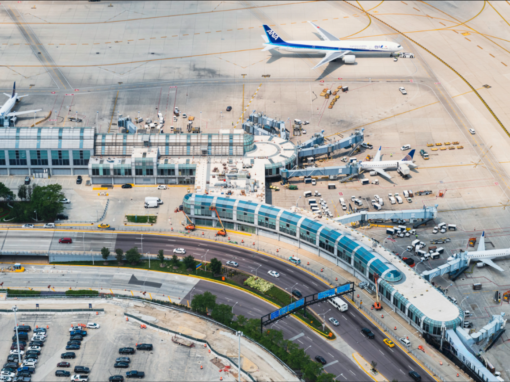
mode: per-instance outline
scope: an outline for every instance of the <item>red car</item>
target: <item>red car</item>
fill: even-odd
[[[69,362],[59,362],[57,365],[57,367],[69,367],[71,366]]]
[[[17,350],[17,344],[12,344],[11,349],[12,350]],[[21,344],[19,346],[20,351],[21,350],[25,350],[25,346]]]
[[[61,238],[60,240],[59,238],[59,243],[66,243],[70,244],[72,243],[72,239],[70,238]]]

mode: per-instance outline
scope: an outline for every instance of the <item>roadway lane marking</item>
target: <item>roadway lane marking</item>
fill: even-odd
[[[409,368],[414,371],[414,369],[410,366],[408,365]]]
[[[398,369],[404,374],[405,376],[405,373],[401,370],[403,369]]]
[[[350,372],[354,375],[356,375],[353,371],[349,369]]]
[[[330,353],[328,351],[328,353],[331,357],[335,357]]]
[[[325,368],[334,364],[335,364],[339,362],[340,361],[336,360],[334,361],[329,363],[323,366],[323,368]]]
[[[302,331],[301,333],[289,339],[289,341],[293,341],[304,336],[304,334]]]
[[[300,343],[303,345],[305,344],[301,341],[299,340],[298,340],[296,341]]]
[[[381,353],[381,354],[385,355],[384,351],[383,353],[380,349],[378,349]]]

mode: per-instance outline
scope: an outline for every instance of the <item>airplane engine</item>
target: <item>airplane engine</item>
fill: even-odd
[[[343,62],[347,64],[351,64],[355,63],[355,55],[346,55],[342,57]]]

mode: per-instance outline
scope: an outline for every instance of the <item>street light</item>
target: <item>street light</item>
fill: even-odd
[[[257,272],[258,270],[262,265],[263,264],[259,265],[260,266],[256,268],[256,278],[257,276]]]
[[[18,309],[16,305],[12,307],[13,313],[14,311],[15,322],[16,340],[17,348],[18,362],[18,366],[21,366],[21,358],[19,344],[19,338],[18,331],[17,318],[16,313]]]
[[[146,253],[146,255],[149,259],[149,271],[151,267],[150,266],[150,254],[148,253]]]
[[[300,195],[298,199],[296,202],[296,209],[298,207],[298,203],[301,197]]]
[[[331,309],[328,310],[328,311],[322,314],[323,318],[323,332],[325,329],[325,315],[331,311]],[[321,315],[320,313],[319,316]]]
[[[237,301],[232,308],[232,314],[234,313],[233,310],[234,312],[234,308],[238,303]]]
[[[298,283],[297,283],[295,284],[294,284],[293,288],[292,286],[290,293],[291,291],[290,295],[291,293],[291,304],[293,302],[292,291],[297,284],[298,286]]]
[[[238,382],[241,382],[241,337],[243,333],[241,331],[237,331],[236,334],[238,337]]]
[[[205,254],[204,256],[205,270],[207,273],[207,268],[206,261],[207,251],[208,253],[209,249],[207,249]]]

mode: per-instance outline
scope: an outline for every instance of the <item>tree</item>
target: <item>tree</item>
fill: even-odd
[[[164,259],[165,259],[164,255],[164,251],[162,249],[158,251],[158,260],[160,261],[160,265],[161,267],[164,266]]]
[[[19,186],[18,191],[18,198],[22,200],[26,200],[28,195],[27,194],[27,186],[23,184]]]
[[[304,363],[302,370],[304,379],[313,381],[317,380],[318,377],[322,371],[322,365],[316,362],[311,361],[308,356],[308,361],[305,365]]]
[[[226,325],[229,325],[232,321],[234,315],[232,312],[232,307],[229,305],[223,304],[219,304],[214,307],[211,317],[215,320]]]
[[[134,247],[127,251],[126,252],[126,260],[132,264],[135,264],[139,262],[141,258],[142,257],[137,248],[138,247]]]
[[[195,267],[195,261],[193,256],[191,255],[187,255],[183,260],[183,261],[185,265],[186,269],[194,269]]]
[[[32,191],[32,195],[29,202],[31,211],[37,211],[37,219],[45,221],[52,221],[56,219],[57,214],[61,213],[64,209],[62,201],[65,197],[62,191],[62,186],[58,184],[53,184],[46,186],[35,186]]]
[[[6,186],[2,183],[0,183],[0,198],[2,198],[7,201],[13,200],[15,197],[14,193]]]
[[[116,255],[116,259],[119,265],[120,264],[123,262],[123,258],[124,252],[121,248],[117,248],[115,251]]]
[[[209,292],[205,292],[202,294],[196,294],[193,298],[191,302],[191,306],[192,310],[200,313],[205,314],[208,310],[215,309],[216,303],[216,296]]]
[[[104,247],[101,249],[101,253],[102,257],[105,261],[105,264],[110,254],[110,250],[106,247]]]
[[[237,323],[240,327],[244,327],[247,322],[247,320],[245,316],[243,315],[238,315],[237,318],[236,323],[237,321]]]
[[[317,382],[335,382],[335,375],[330,373],[321,373],[318,377],[316,381]]]
[[[180,261],[177,255],[174,254],[172,257],[171,262],[173,266],[179,266]]]
[[[216,258],[213,258],[210,263],[210,267],[213,274],[213,275],[222,273],[221,272],[222,264],[222,262]]]

